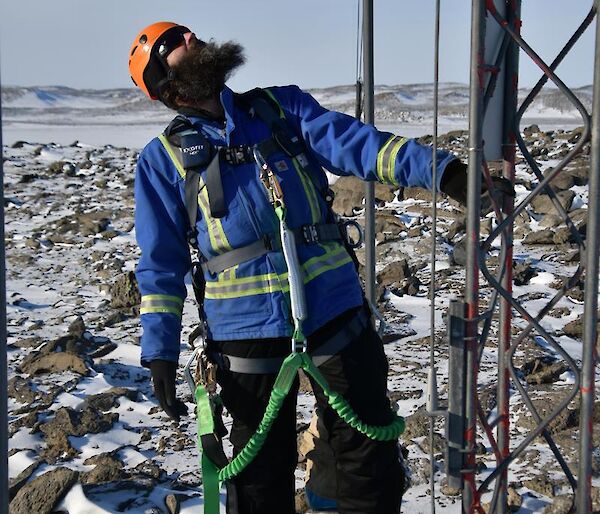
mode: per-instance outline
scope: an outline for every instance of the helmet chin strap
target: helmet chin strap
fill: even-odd
[[[163,67],[165,71],[165,77],[160,80],[156,85],[156,94],[159,100],[170,109],[176,110],[177,106],[172,104],[166,100],[164,96],[164,92],[168,86],[169,83],[173,80],[175,76],[175,72],[169,67],[164,58],[158,56],[157,58]]]

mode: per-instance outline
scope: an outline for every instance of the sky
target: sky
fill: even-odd
[[[128,50],[139,29],[155,21],[166,20],[188,25],[201,39],[236,40],[245,47],[248,62],[230,81],[230,86],[238,92],[258,86],[295,83],[306,89],[355,83],[357,75],[357,15],[359,0],[304,0],[295,2],[283,0],[104,0],[0,0],[0,65],[2,85],[62,85],[77,88],[107,89],[133,86],[127,71]],[[427,83],[433,81],[434,0],[374,0],[374,20],[375,84]],[[592,0],[522,0],[523,36],[545,61],[551,62],[586,15],[592,4]],[[470,0],[441,0],[440,81],[469,83],[469,60],[471,5]],[[558,70],[559,76],[569,86],[576,87],[592,83],[594,36],[593,23]],[[532,86],[540,76],[538,69],[521,53],[520,86]]]

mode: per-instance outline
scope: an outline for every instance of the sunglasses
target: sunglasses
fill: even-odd
[[[166,31],[156,42],[154,47],[156,52],[160,57],[165,58],[174,50],[184,43],[184,34],[191,32],[187,27],[181,26],[177,26]]]

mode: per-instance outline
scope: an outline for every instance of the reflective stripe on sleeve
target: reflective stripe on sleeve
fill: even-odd
[[[180,317],[182,316],[183,305],[183,301],[180,297],[158,294],[142,295],[140,310],[140,314],[159,313],[170,313]]]
[[[398,185],[394,175],[396,158],[400,149],[409,139],[398,136],[391,136],[389,140],[385,143],[378,153],[377,160],[377,175],[380,182],[394,185]]]

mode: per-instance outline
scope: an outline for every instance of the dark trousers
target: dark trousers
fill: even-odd
[[[336,460],[336,468],[338,512],[342,514],[394,514],[399,513],[404,477],[400,463],[396,441],[380,442],[372,440],[356,431],[340,419],[330,406],[318,385],[311,380],[318,407],[329,436],[329,442]],[[294,473],[297,463],[296,404],[298,384],[296,380],[259,454],[233,482],[237,495],[238,511],[228,510],[228,514],[294,514],[295,477]],[[374,425],[387,425],[391,420],[391,413],[387,392],[387,378],[388,366],[381,339],[369,324],[361,334],[338,354],[319,367],[332,389],[342,394],[349,402],[363,422]],[[254,433],[264,413],[276,375],[257,375],[233,373],[220,368],[217,374],[223,403],[234,419],[230,439],[236,455]],[[227,354],[242,357],[270,357],[286,355],[290,352],[290,340],[210,342],[212,348]],[[350,312],[335,319],[309,339],[309,350],[316,347],[344,326],[355,312]]]

